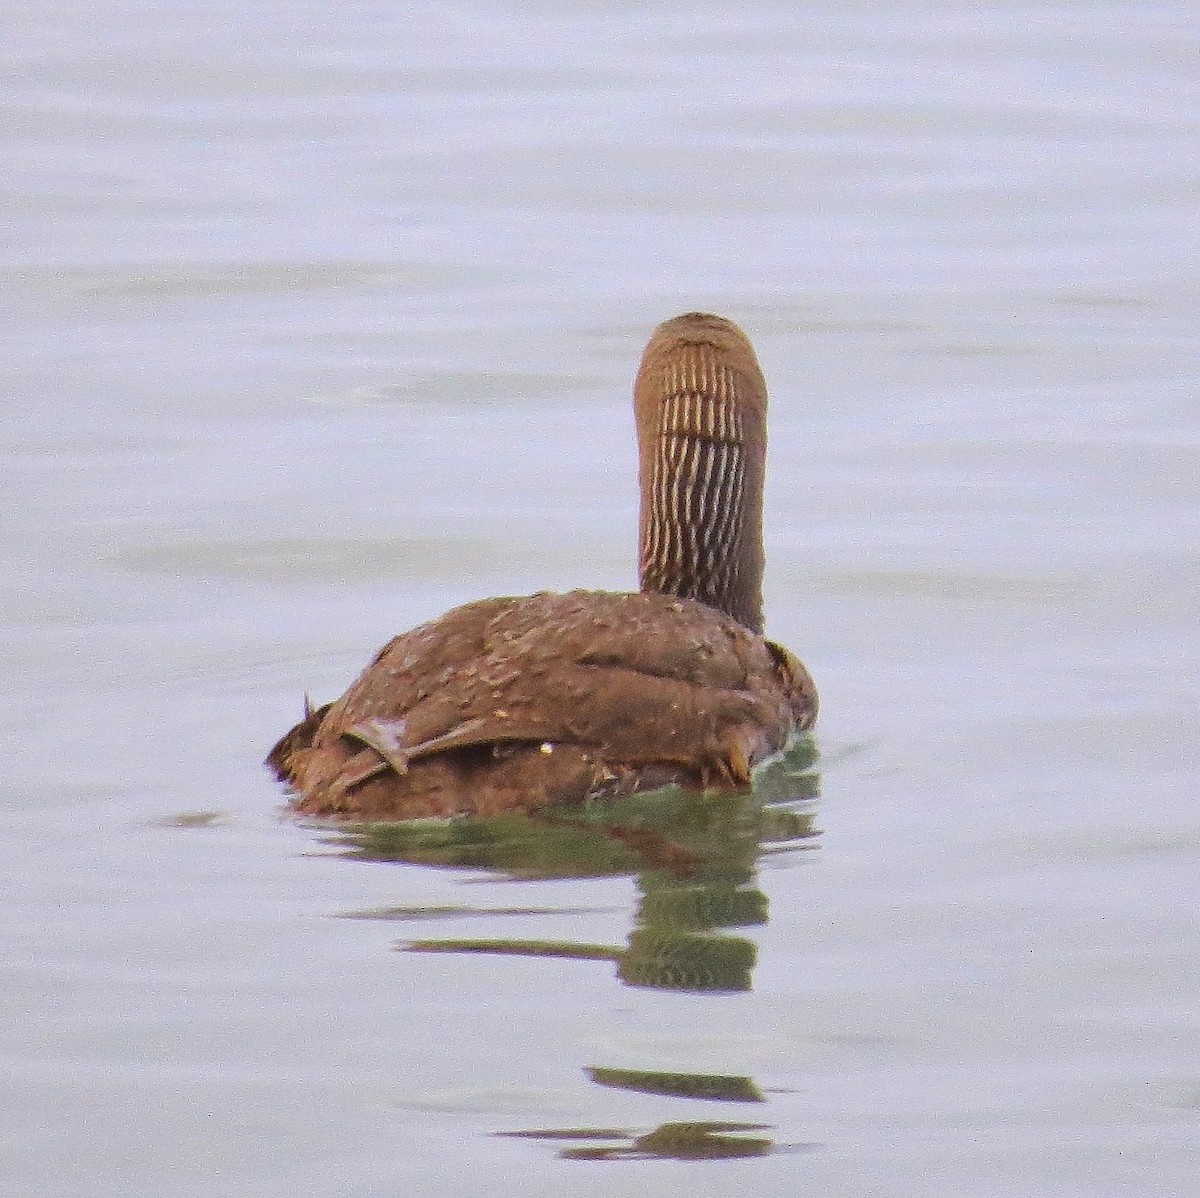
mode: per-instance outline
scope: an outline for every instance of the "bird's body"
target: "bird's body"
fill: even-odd
[[[676,781],[690,787],[744,787],[753,765],[782,748],[793,732],[812,726],[818,705],[812,679],[793,655],[761,637],[761,501],[766,392],[752,349],[739,329],[719,317],[691,313],[660,326],[646,349],[635,390],[640,452],[642,589],[639,593],[576,592],[483,600],[465,605],[390,641],[340,700],[311,712],[273,748],[267,762],[296,790],[295,807],[306,814],[391,819],[536,809],[550,804],[623,794]]]

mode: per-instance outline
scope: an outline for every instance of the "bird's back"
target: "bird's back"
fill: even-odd
[[[384,819],[535,809],[553,803],[627,793],[675,781],[694,787],[745,785],[752,765],[780,749],[794,730],[811,727],[816,713],[816,692],[805,668],[791,655],[723,613],[697,602],[656,593],[576,592],[489,599],[467,604],[390,641],[339,701],[310,714],[275,746],[268,761],[297,792],[295,805],[302,813]]]

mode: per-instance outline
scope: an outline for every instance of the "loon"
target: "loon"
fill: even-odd
[[[753,347],[735,323],[713,314],[692,312],[659,324],[645,348],[634,387],[640,487],[639,593],[577,591],[484,599],[465,604],[388,642],[341,698],[314,710],[306,699],[304,718],[273,747],[266,761],[291,789],[293,808],[306,815],[384,820],[533,810],[554,804],[625,795],[675,782],[692,789],[746,787],[753,767],[815,723],[818,701],[812,677],[796,657],[762,635],[763,515],[767,390]]]

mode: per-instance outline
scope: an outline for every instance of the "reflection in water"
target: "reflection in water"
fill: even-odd
[[[659,867],[640,872],[637,880],[641,894],[635,927],[617,967],[620,978],[629,985],[698,991],[743,991],[751,988],[751,972],[756,959],[756,945],[747,938],[716,934],[715,929],[761,925],[767,921],[768,900],[756,883],[756,864],[761,845],[761,830],[748,821],[749,812],[729,805],[713,814],[698,808],[688,814],[702,817],[685,831],[694,855],[687,870],[675,871]],[[811,834],[811,826],[788,828],[785,838]]]
[[[660,1159],[695,1160],[728,1159],[765,1155],[774,1149],[773,1140],[762,1136],[748,1136],[740,1133],[769,1130],[766,1124],[726,1122],[680,1122],[663,1124],[653,1131],[642,1135],[614,1129],[552,1129],[497,1133],[504,1136],[555,1141],[587,1140],[594,1143],[562,1149],[559,1154],[563,1159],[586,1160],[627,1160]],[[615,1141],[597,1144],[593,1141]]]
[[[816,834],[810,800],[816,797],[815,749],[810,738],[800,738],[785,755],[758,774],[751,794],[695,793],[673,788],[620,800],[522,815],[368,824],[340,830],[331,840],[348,855],[363,860],[390,860],[500,870],[514,877],[556,878],[635,874],[640,895],[635,924],[624,947],[529,939],[424,939],[402,945],[409,951],[493,953],[612,960],[626,985],[698,992],[736,992],[750,989],[757,948],[749,938],[724,934],[723,929],[751,927],[768,921],[768,901],[757,883],[757,861],[761,854],[811,845]]]
[[[619,800],[521,815],[367,824],[338,828],[327,840],[348,858],[498,870],[514,878],[557,878],[635,875],[639,897],[634,925],[624,946],[529,938],[433,938],[408,941],[399,946],[403,951],[480,953],[612,961],[624,985],[688,992],[737,992],[751,989],[756,943],[726,930],[764,925],[768,918],[768,899],[758,885],[757,864],[761,855],[815,846],[813,801],[819,791],[813,740],[801,737],[780,759],[758,772],[752,793],[694,793],[672,788]],[[769,1124],[706,1122],[668,1122],[647,1133],[607,1129],[547,1129],[496,1133],[540,1140],[572,1142],[558,1151],[563,1159],[598,1161],[655,1159],[706,1160],[754,1157],[783,1150],[769,1136],[745,1134],[769,1130]],[[677,1099],[763,1104],[765,1096],[750,1076],[589,1066],[584,1071],[594,1085]],[[486,913],[472,908],[385,907],[344,913],[349,918],[415,921]],[[494,916],[544,914],[546,908],[489,907]]]
[[[585,1070],[595,1084],[647,1093],[707,1100],[743,1102],[765,1102],[764,1096],[752,1079],[743,1076],[636,1070],[592,1067]]]
[[[344,912],[340,914],[340,918],[355,920],[414,922],[461,919],[465,916],[518,917],[545,915],[597,914],[609,909],[594,907],[535,907],[531,906],[477,907],[464,904],[434,906],[391,906]]]

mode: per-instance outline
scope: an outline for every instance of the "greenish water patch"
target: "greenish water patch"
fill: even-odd
[[[537,564],[537,554],[499,538],[463,536],[368,536],[340,537],[329,535],[250,538],[178,539],[114,552],[108,560],[119,569],[155,574],[343,583],[348,578],[364,581],[420,576],[429,579],[456,580],[464,571]]]
[[[370,393],[359,392],[361,396],[378,402],[397,403],[427,402],[475,404],[492,400],[518,401],[523,403],[561,399],[564,395],[603,390],[606,380],[599,375],[587,376],[577,374],[489,369],[485,370],[442,370],[420,373],[402,382],[374,388]]]
[[[654,1071],[591,1067],[585,1070],[593,1082],[600,1085],[646,1093],[715,1101],[748,1102],[761,1103],[766,1099],[750,1077],[668,1071]]]
[[[495,1133],[500,1136],[551,1141],[590,1141],[563,1149],[558,1154],[562,1159],[586,1161],[641,1160],[704,1160],[735,1159],[765,1155],[778,1149],[770,1137],[745,1134],[772,1130],[767,1124],[714,1121],[665,1123],[648,1133],[638,1134],[616,1129],[548,1129]]]
[[[162,817],[154,822],[156,826],[167,828],[198,828],[209,827],[224,821],[227,817],[227,813],[211,810],[189,810]]]
[[[618,959],[621,955],[621,949],[581,943],[515,939],[497,940],[462,939],[416,940],[400,946],[403,951],[418,952],[460,952],[539,957],[552,957],[574,959]]]
[[[464,917],[487,916],[515,917],[549,915],[581,915],[602,913],[604,909],[593,907],[538,907],[530,906],[480,907],[453,904],[438,906],[391,906],[339,913],[338,917],[346,919],[409,922],[448,920],[456,920]]]

